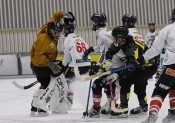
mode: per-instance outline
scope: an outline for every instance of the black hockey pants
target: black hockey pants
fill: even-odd
[[[163,99],[164,100],[167,95],[170,89],[171,90],[175,90],[175,64],[171,64],[173,65],[166,65],[159,78],[157,81],[155,86],[156,86],[153,92],[152,96],[156,95],[160,95]]]
[[[120,99],[122,104],[127,105],[128,105],[129,95],[130,97],[130,91],[131,85],[134,85],[134,93],[137,95],[139,103],[140,106],[147,105],[146,92],[147,81],[150,77],[156,73],[157,69],[157,64],[154,65],[150,67],[145,67],[145,69],[138,68],[133,72],[131,76],[126,78],[120,79],[119,83],[121,87],[120,92]]]

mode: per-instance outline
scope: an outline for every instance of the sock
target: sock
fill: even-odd
[[[162,105],[162,101],[163,101],[162,97],[159,95],[155,95],[151,97],[153,98],[151,99],[149,112],[152,113],[156,113],[154,114],[158,115],[158,113]]]
[[[102,94],[98,95],[93,94],[93,102],[95,107],[99,107],[100,105]]]

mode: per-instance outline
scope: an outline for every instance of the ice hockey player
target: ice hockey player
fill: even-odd
[[[157,33],[158,33],[155,29],[155,23],[153,22],[149,22],[148,26],[149,28],[149,32],[146,34],[145,39],[145,46],[146,44],[149,49],[153,43],[154,40]]]
[[[75,81],[74,67],[78,67],[79,69],[80,74],[84,74],[87,73],[90,68],[91,63],[90,61],[90,57],[87,59],[82,59],[83,54],[89,47],[85,41],[79,36],[74,33],[75,27],[76,29],[74,22],[75,18],[73,14],[71,13],[73,17],[73,19],[65,18],[64,21],[64,54],[62,62],[65,67],[65,77],[68,83],[68,95],[67,97],[70,102],[73,103],[74,90],[73,87],[74,79]]]
[[[117,107],[120,109],[127,108],[128,106],[128,102],[130,95],[130,91],[131,85],[134,85],[134,93],[137,95],[139,103],[140,106],[131,110],[130,111],[130,115],[139,115],[146,114],[148,109],[148,106],[146,96],[146,92],[147,80],[148,80],[150,76],[154,75],[157,69],[157,63],[155,58],[154,58],[149,61],[146,61],[143,66],[140,67],[135,69],[135,68],[125,70],[118,73],[112,74],[110,75],[119,79],[119,83],[121,87],[120,92],[120,98],[121,104]],[[121,49],[125,55],[126,57],[126,65],[133,64],[137,58],[143,54],[147,49],[147,46],[143,44],[135,38],[131,37],[133,36],[128,35],[129,32],[127,28],[122,26],[117,26],[119,27],[115,27],[112,31],[112,34],[114,42],[110,47],[106,53],[106,61],[109,61],[113,56],[115,54]],[[128,117],[128,111],[125,112],[112,114],[115,116],[118,117]]]
[[[129,36],[130,35],[137,39],[143,43],[144,43],[144,39],[143,38],[141,34],[140,36],[140,34],[135,27],[136,22],[137,24],[137,19],[135,15],[131,14],[125,14],[124,16],[123,14],[122,20],[123,26],[127,28],[128,28],[129,32]]]
[[[175,9],[173,9],[172,12],[171,21],[172,19],[172,24],[165,26],[158,34],[155,38],[154,42],[150,49],[146,51],[144,55],[139,57],[135,63],[136,66],[140,66],[145,60],[148,60],[161,53],[162,50],[165,46],[166,48],[166,56],[164,62],[165,67],[156,84],[153,92],[150,104],[149,114],[148,118],[144,121],[141,123],[155,123],[158,117],[159,110],[161,109],[162,103],[167,95],[168,93],[169,95],[169,99],[170,109],[168,109],[168,115],[163,119],[162,123],[174,123],[175,121],[175,42],[174,44],[175,38],[175,34],[174,36],[175,28]]]
[[[98,46],[92,47],[85,51],[83,58],[86,59],[86,57],[90,54],[88,53],[96,52],[100,52],[101,54],[97,64],[90,70],[89,75],[95,75],[98,71],[101,66],[105,61],[105,54],[107,50],[113,42],[112,39],[111,31],[108,29],[106,27],[107,18],[105,14],[103,13],[95,13],[91,16],[91,20],[93,24],[92,29],[94,31],[96,31],[97,35],[97,42]],[[93,98],[93,105],[91,109],[91,110],[88,111],[88,116],[91,117],[98,117],[100,116],[100,111],[101,107],[100,105],[102,94],[102,88],[104,88],[104,92],[106,93],[109,103],[111,101],[111,97],[108,80],[107,76],[102,76],[94,81],[92,86]],[[108,71],[113,67],[120,67],[124,65],[125,63],[125,57],[121,50],[118,54],[115,54],[114,59],[117,59],[117,61],[113,62],[113,65],[108,66],[106,63],[106,71]],[[116,95],[115,91],[116,87],[116,82],[118,82],[117,78],[113,78],[112,81],[113,81],[112,86],[113,84],[113,92],[114,96]],[[104,112],[102,111],[101,113],[104,114],[109,114],[110,108],[108,105],[108,110]],[[83,114],[84,116],[87,115],[85,111]]]
[[[157,34],[158,33],[155,29],[155,23],[153,22],[149,22],[148,26],[149,28],[149,32],[146,34],[145,39],[145,46],[146,44],[148,48],[150,48],[154,41],[155,37]],[[160,65],[159,65],[156,73],[156,78],[158,78],[160,74],[161,68],[160,70]],[[158,56],[158,64],[159,64],[159,60],[160,61]],[[150,80],[152,78],[151,76]]]
[[[121,20],[122,20],[122,25],[127,28],[128,28],[129,32],[129,36],[130,35],[134,37],[143,43],[144,43],[144,41],[142,37],[142,35],[140,35],[140,34],[135,27],[136,23],[137,23],[137,19],[135,15],[131,14],[127,14],[123,15],[123,16]],[[101,111],[102,109],[101,113],[103,114],[107,114],[105,113],[108,112],[109,102],[107,101],[103,107],[102,105]]]
[[[62,11],[57,11],[59,12],[55,12],[48,22],[42,26],[37,35],[36,40],[33,44],[30,52],[31,66],[31,68],[36,76],[38,82],[42,84],[41,85],[38,90],[34,93],[31,105],[31,112],[30,116],[34,117],[37,116],[44,116],[48,115],[47,108],[44,101],[43,100],[48,93],[51,89],[48,88],[49,85],[52,85],[51,80],[52,75],[54,77],[60,76],[63,72],[64,71],[64,67],[61,62],[62,61],[56,61],[55,59],[57,55],[57,43],[63,28],[62,24],[60,24],[60,22],[65,16],[68,17],[70,16],[69,13],[65,13]]]

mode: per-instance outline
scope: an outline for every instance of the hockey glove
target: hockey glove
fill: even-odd
[[[162,54],[165,54],[165,48],[162,49]]]
[[[134,63],[134,66],[137,67],[141,67],[145,60],[143,56],[141,56],[138,58],[137,59]]]
[[[64,69],[62,64],[59,64],[62,62],[58,61],[56,62],[48,61],[46,64],[51,70],[53,73],[54,74],[60,74]]]
[[[112,80],[112,82],[116,81],[119,77],[117,73],[114,73],[109,76],[107,76],[107,81]]]
[[[112,69],[113,65],[112,64],[112,60],[108,59],[107,61],[106,59],[105,65],[105,69],[106,71],[110,71]]]
[[[85,51],[82,57],[83,59],[87,59],[89,54],[93,52],[94,52],[94,51],[93,47],[89,47],[89,49]]]
[[[90,71],[89,73],[90,77],[91,75],[95,75],[98,71],[100,68],[100,66],[99,65],[95,65]]]

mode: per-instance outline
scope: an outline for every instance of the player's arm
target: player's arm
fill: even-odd
[[[155,38],[154,42],[150,49],[146,51],[144,55],[143,56],[145,60],[148,60],[160,54],[163,48],[164,48],[165,42],[167,38],[167,33],[165,32],[169,32],[167,30],[167,28],[162,29],[160,32],[159,32]]]
[[[121,48],[114,45],[116,44],[112,43],[109,49],[107,50],[106,55],[106,61],[108,59],[112,60],[114,54],[118,53]]]

